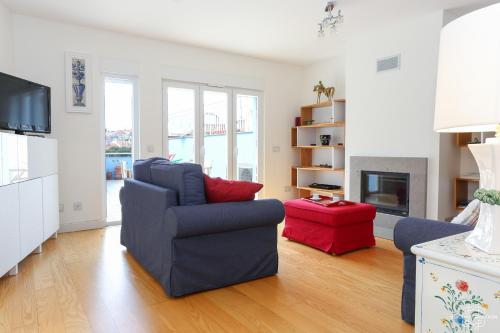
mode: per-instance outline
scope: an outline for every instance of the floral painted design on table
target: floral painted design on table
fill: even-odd
[[[85,107],[87,105],[86,98],[86,63],[85,59],[73,58],[72,61],[72,86],[73,90],[72,99],[73,106]]]
[[[473,293],[470,289],[468,282],[461,280],[457,280],[454,285],[448,283],[440,288],[442,294],[434,296],[442,302],[445,309],[448,313],[450,317],[441,319],[441,323],[444,327],[446,333],[473,333],[475,329],[484,325],[486,313],[489,307],[484,301],[482,297]]]

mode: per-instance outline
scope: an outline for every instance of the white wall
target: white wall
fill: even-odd
[[[347,97],[346,156],[425,157],[429,159],[427,214],[429,218],[444,219],[454,215],[452,200],[452,178],[459,174],[458,167],[459,154],[454,144],[454,136],[436,134],[433,130],[433,120],[440,30],[443,24],[443,12],[437,12],[426,16],[389,26],[353,37],[350,41],[345,56],[340,56],[313,64],[306,68],[303,83],[303,105],[316,101],[312,88],[320,79],[327,85],[336,87],[336,98]],[[402,55],[402,66],[400,71],[377,74],[375,69],[377,59],[398,54]],[[347,158],[346,163],[346,198],[349,194],[349,163]]]
[[[12,15],[9,9],[0,1],[0,72],[12,73],[13,69],[13,40],[12,36],[13,32],[12,25]]]
[[[60,193],[65,209],[60,218],[65,230],[99,225],[104,217],[104,201],[101,139],[103,135],[101,75],[103,71],[120,72],[137,76],[140,95],[140,144],[142,157],[158,156],[162,154],[162,100],[161,89],[162,79],[168,79],[171,73],[190,73],[191,77],[197,73],[203,78],[212,78],[212,81],[261,84],[264,89],[265,137],[264,148],[265,162],[265,193],[267,197],[287,198],[290,193],[285,193],[285,186],[289,185],[289,170],[292,163],[292,153],[289,147],[289,129],[300,102],[303,68],[198,48],[189,47],[72,25],[52,22],[14,14],[15,66],[17,75],[52,87],[53,136],[59,140]],[[91,54],[93,63],[94,95],[92,114],[86,115],[65,113],[64,54],[67,51]],[[79,201],[83,203],[83,211],[72,211],[73,203]],[[280,152],[273,153],[272,146],[280,146]],[[154,153],[146,153],[148,146],[154,147]]]
[[[348,156],[424,157],[428,158],[428,173],[427,218],[438,218],[439,166],[439,135],[433,131],[434,109],[440,32],[443,22],[443,12],[436,12],[413,20],[376,30],[367,31],[349,42],[346,58],[346,80],[347,118],[346,152]],[[376,60],[385,57],[401,54],[401,69],[383,73],[376,73]]]
[[[345,60],[344,56],[338,56],[333,58],[318,62],[306,67],[303,80],[303,99],[302,104],[304,105],[311,104],[316,102],[316,94],[313,89],[320,79],[326,87],[335,87],[336,89],[334,99],[345,98]],[[325,96],[322,96],[322,100],[326,100]]]

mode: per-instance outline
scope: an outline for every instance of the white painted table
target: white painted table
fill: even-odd
[[[416,269],[416,294],[415,333],[500,333],[500,255],[489,255],[480,251],[464,242],[465,238],[471,233],[465,233],[413,246],[411,250],[417,256]]]

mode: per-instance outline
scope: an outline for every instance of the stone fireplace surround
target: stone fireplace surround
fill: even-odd
[[[427,158],[401,157],[387,157],[351,156],[350,161],[350,169],[349,196],[351,201],[360,202],[361,196],[361,171],[372,171],[387,172],[410,173],[409,206],[409,216],[425,218],[426,214],[427,180]],[[388,239],[393,239],[393,234],[394,226],[402,217],[377,212],[374,224],[374,230],[375,236]]]

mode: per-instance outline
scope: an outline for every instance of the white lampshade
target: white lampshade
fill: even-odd
[[[440,132],[478,132],[495,131],[496,125],[500,124],[500,4],[496,4],[463,16],[445,26],[442,30],[438,74],[435,116],[434,129]]]

